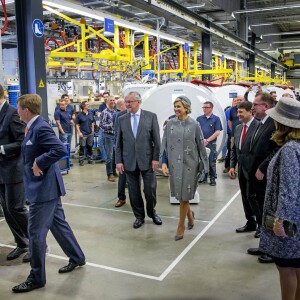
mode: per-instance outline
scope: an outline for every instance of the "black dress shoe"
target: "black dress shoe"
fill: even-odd
[[[255,231],[256,229],[256,225],[249,225],[247,224],[244,226],[236,229],[236,233],[240,233],[247,232]]]
[[[32,290],[44,287],[44,284],[35,284],[28,280],[26,280],[26,281],[12,288],[12,291],[15,293],[23,293],[32,291]]]
[[[154,214],[152,218],[154,224],[158,225],[162,225],[162,221],[160,217],[156,214]]]
[[[28,252],[28,248],[24,248],[16,247],[15,249],[10,252],[7,256],[7,260],[13,260],[21,256],[23,253]]]
[[[83,261],[79,263],[69,262],[69,264],[61,268],[60,268],[58,272],[61,273],[67,273],[72,271],[77,267],[85,265],[85,261]]]
[[[138,229],[136,228],[140,228],[144,223],[144,220],[138,219],[137,218],[133,224],[133,228]]]
[[[263,255],[265,254],[258,249],[260,248],[248,248],[247,251],[248,254],[253,255]]]
[[[260,238],[261,234],[261,229],[259,229],[261,228],[257,229],[254,235],[255,238]]]
[[[28,251],[23,257],[22,260],[23,263],[29,263],[30,261],[30,255]]]
[[[274,263],[274,259],[270,256],[266,254],[261,255],[263,256],[258,257],[258,261],[261,263]]]

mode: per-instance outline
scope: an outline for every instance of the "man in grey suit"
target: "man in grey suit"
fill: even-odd
[[[139,181],[140,175],[143,179],[144,187],[144,192],[146,200],[147,214],[153,221],[157,225],[161,225],[162,222],[155,209],[156,203],[156,182],[155,171],[159,165],[160,140],[159,127],[156,114],[139,109],[142,101],[141,96],[138,92],[130,92],[125,98],[126,107],[129,113],[124,115],[119,118],[119,127],[116,142],[116,168],[121,174],[125,171],[128,184],[129,194],[131,206],[136,219],[133,225],[134,229],[143,226],[145,215],[144,205]]]
[[[28,262],[29,257],[28,252],[28,243],[29,245],[27,228],[28,224],[28,212],[25,206],[25,198],[23,180],[23,161],[21,155],[21,144],[24,138],[26,124],[21,121],[16,108],[8,104],[4,98],[4,91],[2,85],[0,85],[0,202],[3,208],[4,215],[7,223],[14,237],[17,247],[7,255],[7,260],[12,260],[17,258],[22,254],[27,252],[26,256],[23,258],[23,262]]]
[[[234,142],[233,146],[231,150],[231,155],[229,175],[231,178],[235,178],[235,168],[238,162],[238,176],[242,199],[245,215],[247,222],[244,226],[236,229],[236,232],[239,233],[251,231],[255,231],[257,227],[257,223],[253,209],[253,208],[250,202],[250,193],[251,179],[249,175],[251,170],[252,164],[251,165],[250,145],[254,134],[258,125],[258,121],[253,118],[252,111],[252,103],[247,101],[248,102],[241,102],[238,106],[238,115],[239,119],[242,123],[237,126],[234,132]]]

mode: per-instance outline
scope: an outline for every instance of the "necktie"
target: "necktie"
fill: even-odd
[[[29,130],[29,129],[26,125],[25,130],[25,136],[26,136]]]
[[[132,114],[133,120],[133,134],[135,138],[136,138],[138,126],[137,118],[136,114]]]
[[[247,126],[248,125],[244,124],[243,129],[241,136],[241,145],[242,147],[246,134],[247,130]]]

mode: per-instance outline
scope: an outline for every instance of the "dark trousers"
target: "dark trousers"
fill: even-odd
[[[241,193],[242,200],[245,216],[248,225],[251,226],[255,226],[256,224],[255,214],[252,208],[252,206],[249,200],[250,199],[251,189],[251,185],[249,180],[244,176],[243,172],[239,170],[239,172],[238,176]]]
[[[231,135],[228,135],[227,142],[227,153],[225,159],[224,167],[226,168],[230,168],[230,164],[231,150]]]
[[[119,173],[118,182],[118,198],[121,200],[125,200],[126,198],[125,190],[126,186],[126,174],[124,173],[120,174]]]
[[[155,213],[156,199],[156,185],[157,187],[155,172],[151,169],[144,171],[142,171],[137,167],[135,171],[125,171],[128,184],[129,194],[131,206],[134,214],[136,218],[143,220],[145,216],[144,204],[141,192],[140,181],[140,176],[142,177],[143,181],[144,188],[144,192],[146,203],[147,214],[151,219]]]
[[[87,155],[88,159],[91,159],[93,154],[92,149],[94,141],[94,134],[92,133],[88,135],[84,135],[84,136],[79,138],[79,142],[80,146],[79,151],[79,160],[84,160],[85,146],[87,150]]]
[[[216,176],[216,164],[217,154],[216,147],[216,143],[209,143],[209,144],[205,146],[210,149],[210,154],[208,158],[209,162],[209,176],[211,180],[215,180]]]
[[[263,226],[262,225],[262,221],[263,213],[264,202],[266,187],[266,179],[262,180],[258,180],[254,177],[251,181],[249,191],[250,189],[249,201],[253,211],[255,215],[258,226],[259,227]]]
[[[29,218],[28,227],[30,242],[31,270],[28,279],[37,284],[46,284],[45,264],[46,244],[46,239],[49,229],[65,254],[69,259],[70,262],[79,263],[84,261],[85,257],[69,225],[66,221],[60,198],[59,198],[46,202],[31,203],[29,206]]]
[[[27,248],[29,243],[28,240],[28,233],[27,229],[28,225],[28,212],[25,206],[25,199],[23,182],[18,183],[10,184],[0,184],[0,199],[3,210],[4,216],[9,227],[14,237],[16,243],[18,247],[23,248]]]

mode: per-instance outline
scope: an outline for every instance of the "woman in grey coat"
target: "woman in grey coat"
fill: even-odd
[[[196,191],[198,179],[200,174],[204,169],[206,174],[208,171],[208,161],[203,139],[202,131],[197,122],[188,116],[191,112],[191,102],[186,96],[180,96],[175,99],[174,104],[174,110],[176,117],[168,121],[164,133],[162,144],[162,170],[164,174],[169,176],[171,195],[180,201],[180,214],[178,226],[175,238],[176,241],[183,238],[185,227],[184,225],[186,217],[188,218],[188,229],[192,229],[194,225],[194,214],[191,210],[189,204],[189,200],[193,199]]]
[[[265,253],[273,257],[280,276],[280,280],[282,300],[300,300],[300,189],[299,185],[300,169],[300,103],[294,99],[288,98],[281,98],[275,107],[265,112],[275,120],[276,130],[271,139],[281,146],[282,146],[270,162],[267,173],[267,184],[264,209],[263,225],[260,242],[260,250]]]

